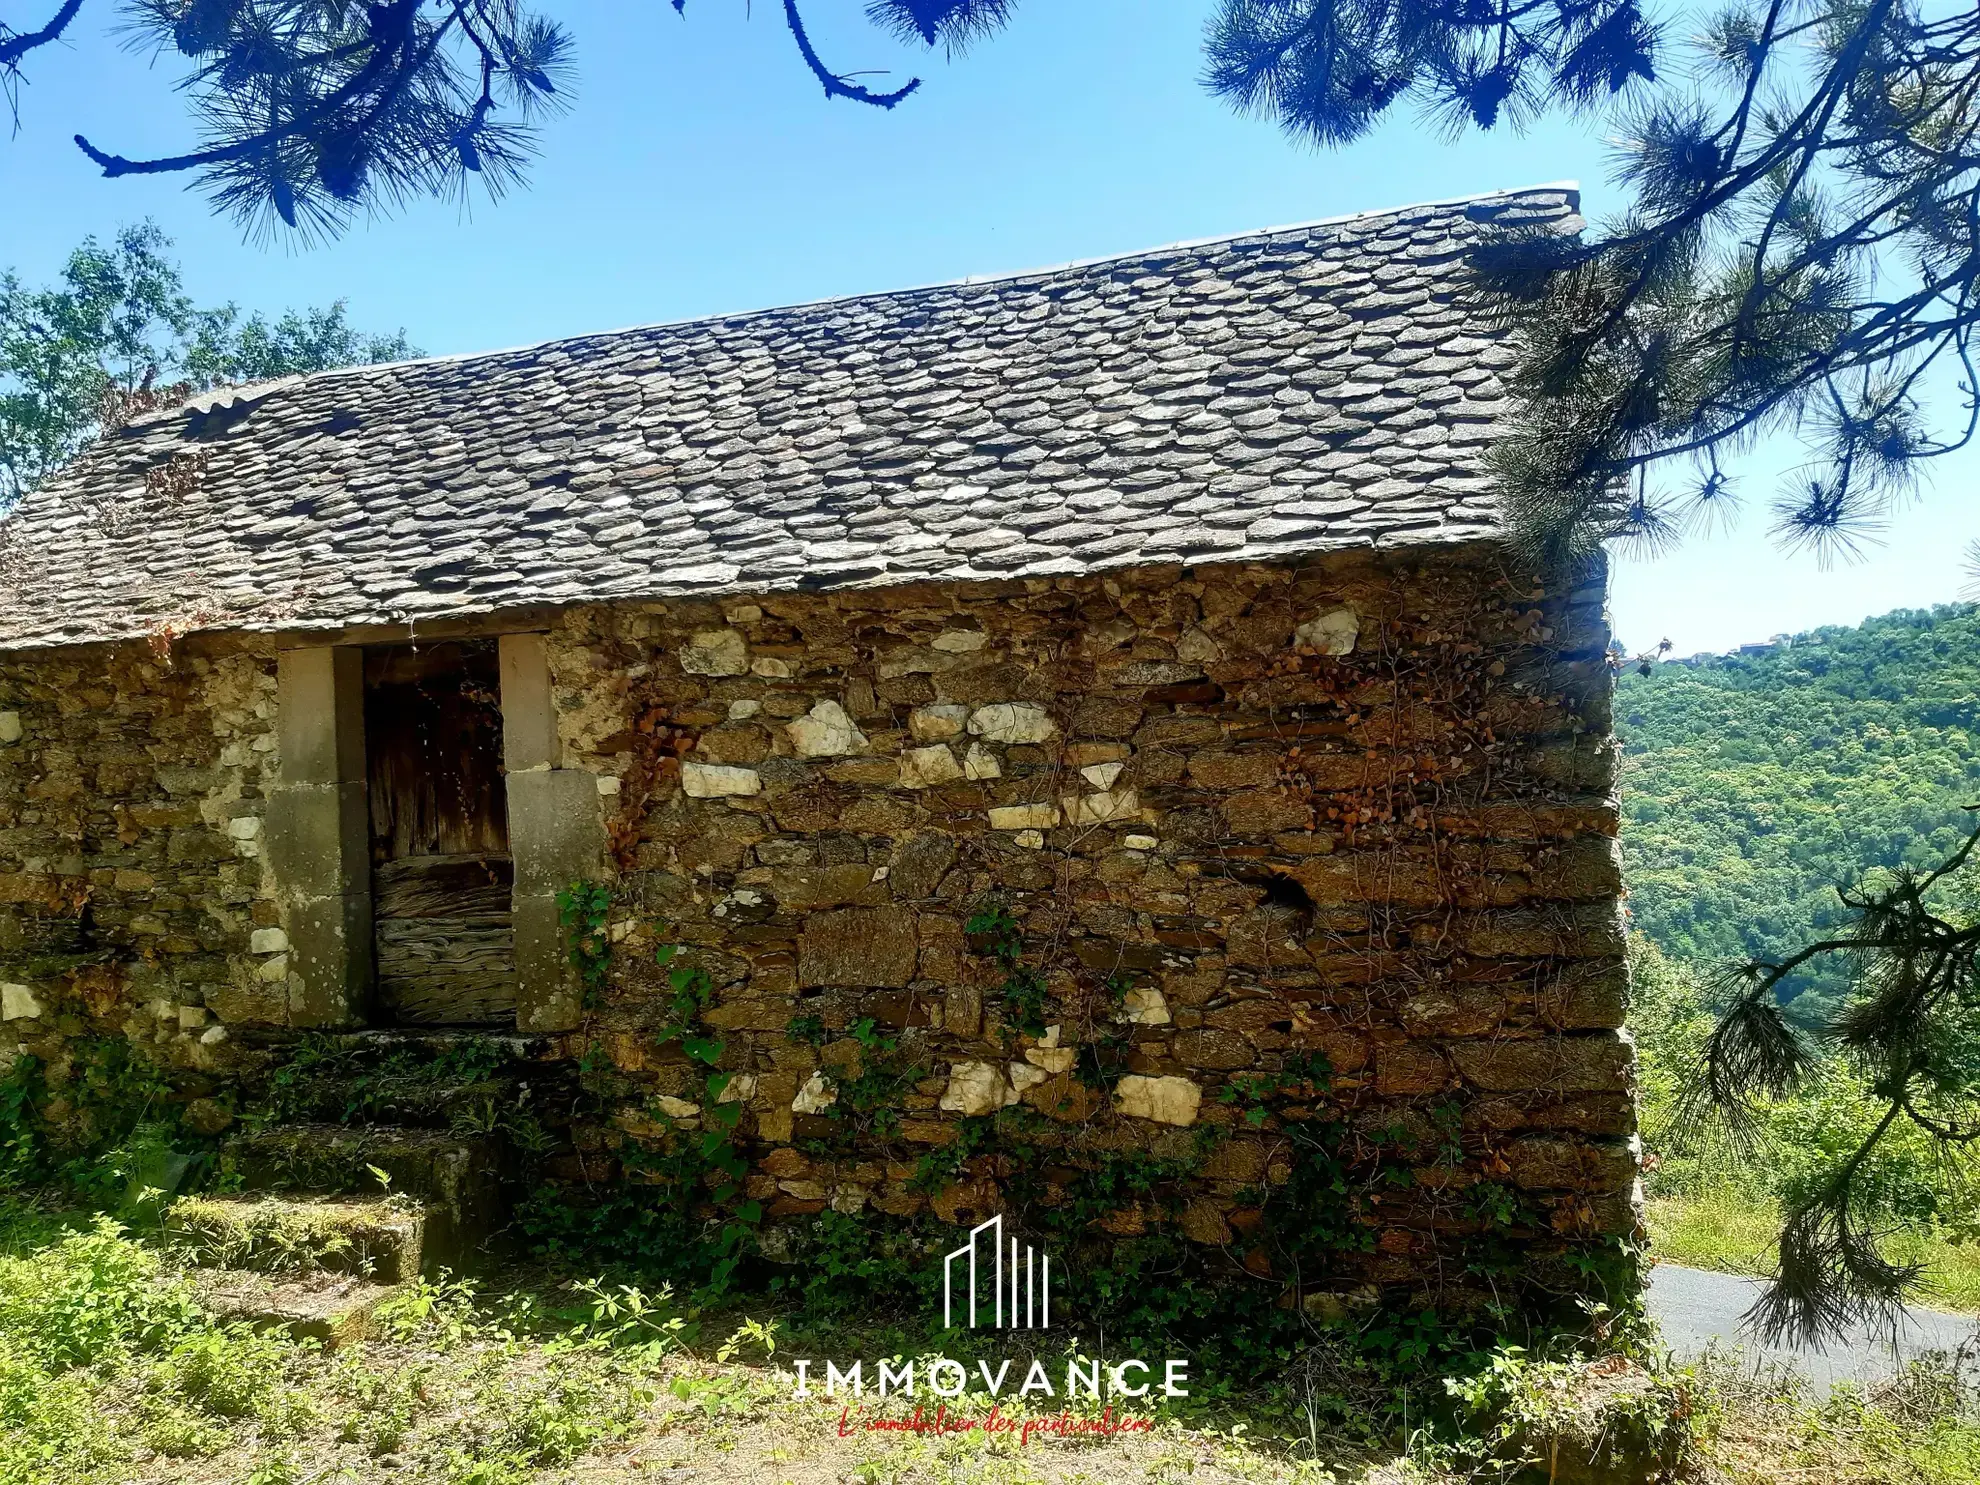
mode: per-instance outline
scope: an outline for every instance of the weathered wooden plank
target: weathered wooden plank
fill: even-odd
[[[411,857],[376,863],[373,870],[374,917],[383,918],[442,917],[458,918],[502,917],[506,921],[512,903],[513,865],[507,857],[474,854]]]
[[[513,1022],[516,994],[512,931],[506,912],[497,918],[433,916],[377,919],[374,926],[378,995],[394,1021],[401,1023],[458,1024]]]

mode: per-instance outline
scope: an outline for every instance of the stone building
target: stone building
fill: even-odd
[[[121,1038],[168,1069],[194,1132],[254,1145],[226,1127],[305,1032],[410,1045],[480,1027],[534,1066],[610,1074],[533,1167],[533,1180],[638,1176],[685,1131],[726,1130],[766,1224],[822,1211],[957,1221],[1007,1205],[1028,1160],[964,1130],[1014,1129],[1039,1160],[1026,1198],[1048,1213],[1095,1158],[1168,1160],[1159,1192],[1093,1214],[1095,1233],[1175,1230],[1263,1276],[1276,1266],[1262,1234],[1307,1126],[1325,1125],[1344,1162],[1405,1168],[1319,1283],[1425,1282],[1486,1237],[1529,1254],[1628,1237],[1638,1225],[1603,584],[1524,572],[1499,543],[1486,457],[1513,353],[1461,286],[1466,249],[1508,227],[1575,231],[1573,192],[1551,188],[1362,216],[1022,274],[219,391],[119,428],[0,527],[0,1063],[31,1053],[58,1124],[81,1043]],[[463,1135],[461,1164],[512,1158]]]

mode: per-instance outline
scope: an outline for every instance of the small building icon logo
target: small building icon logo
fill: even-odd
[[[1050,1255],[1011,1238],[1006,1251],[1000,1214],[970,1230],[968,1243],[944,1256],[944,1328],[953,1328],[959,1307],[965,1310],[968,1328],[979,1327],[979,1298],[983,1276],[988,1276],[991,1295],[989,1324],[999,1329],[1045,1329],[1050,1326],[1052,1267]],[[967,1306],[959,1306],[954,1291],[959,1261],[967,1258]],[[979,1252],[986,1253],[988,1261],[979,1264]]]

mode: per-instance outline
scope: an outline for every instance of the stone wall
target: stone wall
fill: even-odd
[[[1550,594],[1484,547],[1336,556],[1299,566],[1143,569],[1105,577],[573,609],[544,635],[564,772],[593,774],[609,821],[597,872],[613,889],[610,972],[586,1009],[569,1004],[548,1054],[584,1067],[598,1097],[569,1128],[552,1180],[652,1179],[656,1154],[733,1112],[709,1110],[706,1071],[686,1049],[669,972],[705,971],[712,995],[689,1019],[719,1047],[720,1101],[739,1106],[745,1192],[774,1226],[825,1209],[961,1221],[1023,1199],[1050,1207],[1098,1163],[1146,1156],[1180,1177],[1098,1213],[1096,1231],[1173,1229],[1268,1273],[1263,1217],[1288,1178],[1287,1125],[1318,1119],[1339,1133],[1348,1163],[1376,1155],[1410,1174],[1376,1201],[1357,1200],[1366,1241],[1310,1280],[1331,1288],[1441,1274],[1492,1222],[1484,1191],[1510,1193],[1516,1247],[1626,1237],[1638,1228],[1630,1054],[1601,582]],[[0,1068],[18,1048],[40,1056],[59,1095],[67,1046],[83,1033],[119,1035],[150,1050],[218,1128],[227,1091],[304,1022],[264,847],[265,799],[280,788],[273,646],[225,641],[0,660]]]
[[[70,1072],[70,1043],[85,1035],[121,1037],[182,1074],[189,1099],[220,1090],[239,1062],[229,1026],[285,1024],[289,977],[263,849],[264,795],[277,767],[274,651],[232,648],[219,654],[178,656],[137,646],[79,650],[38,659],[0,658],[0,1049],[0,1070],[22,1050],[40,1057],[58,1094]]]
[[[1293,568],[1173,568],[1090,578],[572,611],[549,639],[564,752],[611,790],[619,887],[613,981],[570,1044],[600,1047],[627,1080],[616,1120],[583,1129],[566,1174],[597,1181],[707,1117],[702,1070],[682,1051],[654,946],[682,944],[715,987],[701,1025],[722,1042],[723,1101],[742,1101],[749,1190],[773,1220],[832,1209],[965,1219],[1006,1205],[1019,1185],[1048,1207],[1093,1162],[1131,1151],[1186,1162],[1196,1177],[1104,1215],[1119,1234],[1168,1223],[1259,1268],[1271,1260],[1247,1249],[1264,1196],[1285,1174],[1284,1119],[1341,1117],[1357,1141],[1416,1152],[1414,1189],[1382,1199],[1379,1239],[1346,1278],[1420,1280],[1480,1231],[1478,1184],[1517,1191],[1530,1239],[1629,1235],[1638,1225],[1632,1092],[1602,583],[1552,595],[1478,549],[1409,558],[1340,557]],[[929,1155],[1004,1109],[1016,1111],[1025,1151],[974,1156],[931,1184]],[[1000,906],[1022,938],[1017,965],[1043,983],[1043,1007],[1014,1002],[989,924]],[[1317,1052],[1333,1072],[1332,1092],[1293,1086],[1259,1113],[1257,1089]]]

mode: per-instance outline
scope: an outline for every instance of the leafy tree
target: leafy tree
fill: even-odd
[[[1672,957],[1701,963],[1780,958],[1845,921],[1834,887],[1870,867],[1929,867],[1956,848],[1971,827],[1965,806],[1980,799],[1980,615],[1969,605],[1888,614],[1853,627],[1830,627],[1786,638],[1760,652],[1670,662],[1621,677],[1615,700],[1616,726],[1623,744],[1623,829],[1634,923]],[[1852,967],[1838,957],[1807,962],[1777,986],[1792,1021],[1805,1028],[1821,1023],[1848,995]]]
[[[205,139],[198,149],[166,157],[133,159],[107,151],[78,134],[76,144],[108,177],[194,171],[222,206],[256,228],[275,222],[321,235],[335,234],[361,213],[391,208],[409,197],[454,195],[476,180],[494,197],[518,181],[535,147],[536,122],[569,99],[572,41],[562,25],[511,0],[376,0],[358,7],[339,0],[131,0],[127,19],[135,42],[181,58],[190,72],[184,83]],[[1005,21],[1015,0],[873,0],[869,18],[905,40],[955,53]],[[890,109],[920,88],[918,77],[892,90],[875,90],[827,65],[813,45],[797,0],[782,0],[782,21],[798,53],[827,96]],[[29,54],[60,39],[80,11],[81,0],[50,0],[49,17],[31,31],[0,24],[0,82],[13,87]],[[685,15],[688,0],[670,0]]]
[[[150,223],[123,229],[108,246],[90,237],[71,254],[56,285],[30,290],[11,271],[0,275],[0,513],[76,453],[102,430],[137,411],[218,383],[256,381],[357,362],[401,359],[417,354],[402,335],[362,334],[347,323],[343,302],[268,319],[230,305],[197,310],[185,292],[166,237]]]

